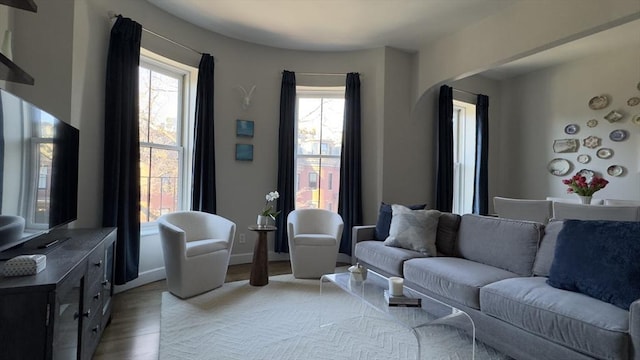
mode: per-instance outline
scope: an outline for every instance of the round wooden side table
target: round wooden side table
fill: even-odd
[[[269,284],[268,269],[268,260],[267,237],[268,233],[277,230],[277,227],[270,225],[263,226],[259,225],[248,226],[248,230],[253,231],[258,233],[258,238],[255,244],[254,249],[253,258],[250,276],[250,285],[255,286],[263,286]]]

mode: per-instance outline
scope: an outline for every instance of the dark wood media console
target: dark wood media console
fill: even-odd
[[[46,268],[36,275],[16,277],[0,277],[0,359],[91,359],[104,329],[110,321],[113,290],[116,228],[97,229],[57,229],[32,240],[21,248],[11,249],[9,255],[30,254],[46,254]],[[40,243],[49,243],[54,240],[60,240],[48,248],[40,247]],[[0,261],[0,269],[5,262]],[[5,251],[3,258],[8,257]]]

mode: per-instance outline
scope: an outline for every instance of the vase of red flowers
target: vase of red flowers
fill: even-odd
[[[595,175],[587,182],[587,178],[579,173],[578,173],[571,178],[562,180],[563,184],[567,185],[569,186],[567,190],[568,193],[575,193],[580,199],[582,204],[590,204],[592,196],[594,193],[604,188],[609,182],[605,179],[599,176]]]

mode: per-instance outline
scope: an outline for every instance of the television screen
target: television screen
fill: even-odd
[[[77,129],[35,106],[0,88],[0,251],[17,245],[53,228],[69,223],[77,218],[78,157],[79,133]]]

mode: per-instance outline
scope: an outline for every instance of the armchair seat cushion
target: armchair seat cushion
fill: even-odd
[[[337,242],[335,238],[331,235],[321,234],[299,234],[295,235],[293,241],[295,245],[323,246],[335,246]]]
[[[228,247],[228,242],[223,239],[205,239],[201,240],[190,241],[186,243],[186,257],[192,257],[209,253],[221,250],[226,250]]]

